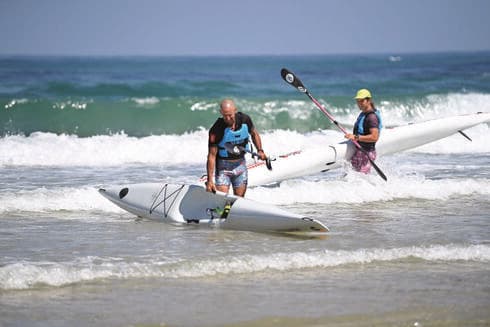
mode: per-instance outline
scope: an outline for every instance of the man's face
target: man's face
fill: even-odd
[[[228,106],[222,107],[220,111],[226,125],[230,127],[231,127],[234,125],[235,121],[236,107],[229,105]]]

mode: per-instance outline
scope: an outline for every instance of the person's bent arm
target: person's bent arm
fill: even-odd
[[[345,138],[351,140],[355,140],[367,143],[374,143],[378,141],[379,137],[379,129],[377,128],[372,128],[369,130],[371,134],[365,135],[358,135],[357,139],[355,134],[351,134],[349,133],[345,134]]]
[[[254,128],[251,132],[252,140],[257,149],[257,153],[260,157],[261,160],[266,160],[267,157],[263,149],[262,150],[262,145],[260,136],[257,130]]]
[[[366,135],[363,136],[363,142],[372,143],[377,142],[379,138],[379,129],[377,128],[369,128],[370,134]]]

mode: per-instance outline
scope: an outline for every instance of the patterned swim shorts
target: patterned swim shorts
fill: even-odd
[[[216,185],[223,186],[227,186],[232,185],[236,188],[247,184],[248,180],[248,173],[245,159],[239,160],[224,160],[218,159],[217,164],[216,181]]]

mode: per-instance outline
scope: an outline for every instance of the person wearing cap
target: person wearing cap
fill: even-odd
[[[372,100],[371,92],[366,89],[360,89],[357,93],[355,97],[358,106],[361,111],[354,125],[353,132],[352,134],[348,133],[345,134],[345,138],[353,141],[357,141],[364,151],[357,149],[351,159],[351,164],[355,170],[366,174],[370,172],[371,165],[369,159],[374,160],[376,159],[376,154],[375,145],[379,138],[382,125],[381,117]]]

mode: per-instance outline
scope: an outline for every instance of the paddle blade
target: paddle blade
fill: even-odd
[[[371,164],[378,174],[383,180],[387,181],[387,177],[386,176],[381,170],[374,162],[373,160],[369,159],[369,160]]]
[[[293,73],[287,69],[282,67],[281,71],[281,75],[284,80],[289,84],[296,88],[301,92],[303,93],[307,93],[307,89],[306,88],[298,77]]]
[[[266,166],[268,170],[272,170],[272,166],[270,157],[267,157],[266,160]]]

